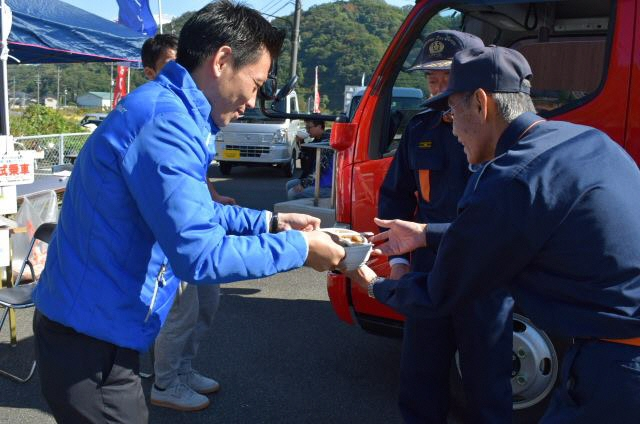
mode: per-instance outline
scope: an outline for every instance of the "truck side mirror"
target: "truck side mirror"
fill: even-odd
[[[355,139],[355,132],[358,125],[350,123],[347,114],[342,113],[337,116],[331,132],[330,144],[333,149],[337,151],[342,151],[347,149],[351,146]]]
[[[278,92],[274,100],[276,102],[281,101],[279,100],[284,99],[292,92],[296,85],[298,80],[298,76],[294,75]]]

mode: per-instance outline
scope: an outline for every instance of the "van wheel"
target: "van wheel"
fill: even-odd
[[[543,331],[535,326],[529,319],[522,315],[513,313],[513,366],[511,382],[513,397],[513,422],[517,424],[537,423],[543,415],[548,405],[551,393],[559,381],[558,377],[560,365],[565,353],[570,345],[570,340],[561,338],[551,338]],[[455,408],[464,408],[465,403],[460,370],[458,352],[455,359],[450,381],[451,395]]]
[[[228,162],[220,162],[219,165],[219,167],[221,174],[226,176],[230,174],[232,168],[232,164]]]
[[[293,149],[291,159],[286,164],[282,165],[282,169],[285,177],[292,177],[296,169],[296,165],[297,151]]]

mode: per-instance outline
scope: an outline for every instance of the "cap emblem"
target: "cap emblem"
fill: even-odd
[[[444,50],[445,46],[441,41],[437,40],[436,40],[429,45],[429,50],[430,54],[438,54],[440,53]]]

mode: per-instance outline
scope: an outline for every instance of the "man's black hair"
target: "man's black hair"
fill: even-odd
[[[310,120],[305,120],[305,123],[311,123],[314,127],[317,126],[321,126],[324,131],[325,127],[325,121],[321,120],[314,120],[308,119]]]
[[[177,62],[190,72],[225,45],[231,47],[233,58],[233,67],[238,68],[255,62],[259,59],[263,47],[267,50],[273,60],[279,55],[284,38],[284,32],[274,27],[255,10],[241,4],[235,3],[229,0],[220,0],[211,3],[196,12],[190,17],[181,30],[177,54]]]
[[[178,46],[178,37],[172,34],[156,34],[155,36],[146,40],[143,45],[141,51],[141,58],[144,67],[155,69],[156,64],[161,55],[168,49],[177,50]]]

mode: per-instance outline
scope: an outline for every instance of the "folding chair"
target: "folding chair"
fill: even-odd
[[[43,223],[36,230],[29,246],[27,254],[22,263],[20,270],[13,287],[5,288],[0,289],[0,306],[6,308],[0,322],[0,331],[6,319],[10,309],[23,309],[33,307],[32,293],[38,281],[25,284],[21,284],[25,269],[28,265],[30,269],[32,278],[35,274],[33,265],[30,261],[30,257],[37,240],[48,244],[56,227],[56,223]],[[35,370],[36,362],[34,359],[29,373],[26,377],[22,378],[3,370],[0,370],[0,375],[4,376],[21,383],[27,382],[32,376]]]

